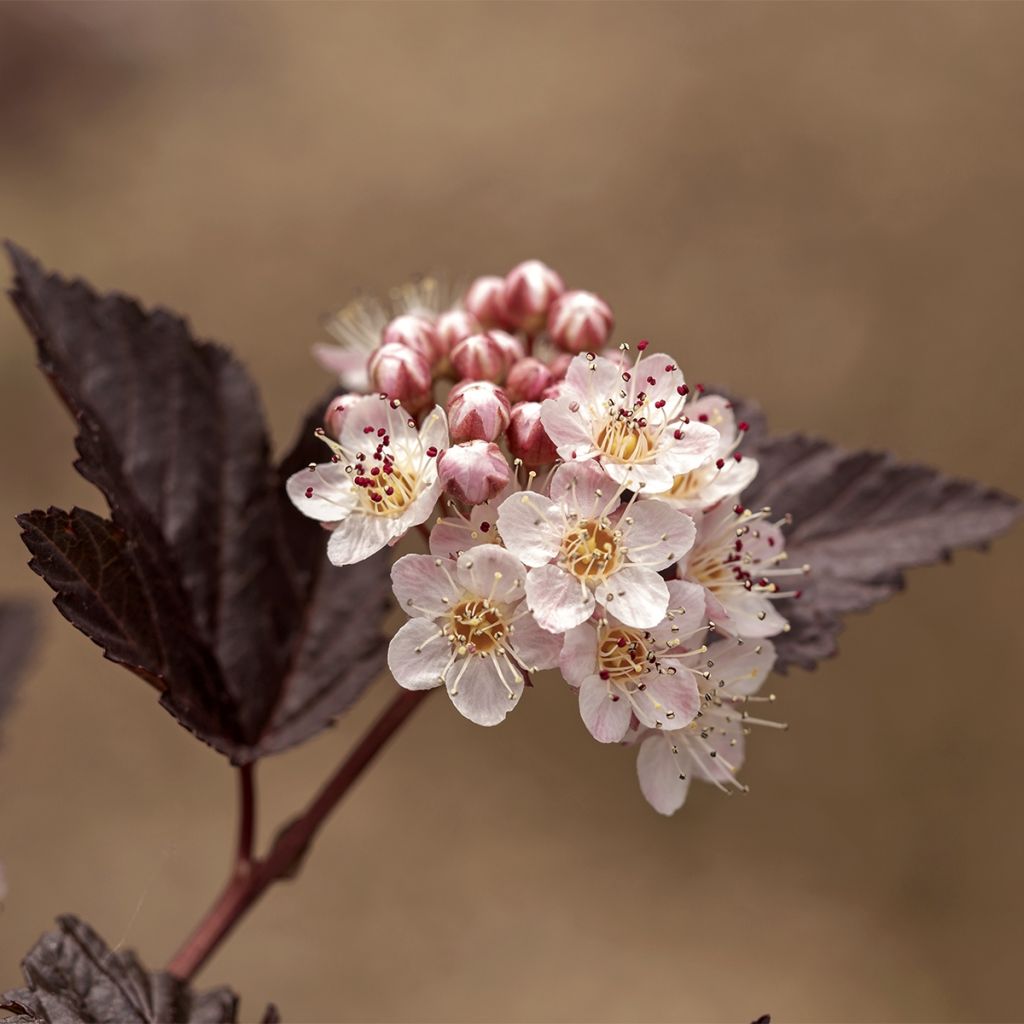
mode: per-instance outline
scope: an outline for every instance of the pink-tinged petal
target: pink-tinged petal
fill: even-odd
[[[673,485],[675,477],[671,471],[659,462],[629,464],[616,462],[603,458],[600,463],[605,472],[617,483],[630,490],[638,490],[646,494],[659,494],[669,490]]]
[[[489,726],[499,724],[516,705],[523,692],[523,677],[506,659],[502,659],[500,670],[494,658],[470,655],[465,659],[459,659],[448,674],[448,692],[453,704],[463,716],[478,725]]]
[[[440,634],[440,628],[431,621],[423,618],[414,618],[403,625],[393,637],[388,649],[388,666],[395,680],[404,688],[414,690],[429,689],[442,684],[442,675],[450,659],[451,647],[449,641]]]
[[[748,696],[758,691],[774,666],[776,652],[770,640],[762,639],[755,643],[747,642],[740,645],[734,638],[713,643],[709,653],[709,660],[713,661],[709,683],[730,696]]]
[[[498,510],[497,525],[506,546],[527,566],[541,566],[547,564],[558,554],[566,527],[565,516],[559,506],[536,492],[528,491],[513,494],[502,503]]]
[[[742,590],[721,598],[721,602],[727,614],[724,621],[715,620],[727,634],[744,638],[763,638],[777,635],[785,630],[787,620],[774,608],[774,603],[764,596]]]
[[[590,360],[584,353],[572,359],[565,374],[563,394],[585,406],[590,406],[603,409],[606,397],[617,393],[623,385],[620,366],[612,360],[599,356]]]
[[[563,645],[563,636],[543,629],[539,626],[531,614],[527,613],[515,621],[510,630],[510,642],[516,657],[524,669],[530,672],[553,668],[558,664]],[[516,614],[527,609],[525,603],[516,609]]]
[[[692,722],[700,709],[701,699],[694,674],[681,666],[676,673],[648,673],[644,678],[646,688],[635,696],[635,712],[641,723],[649,727],[661,728],[667,731],[680,729]]]
[[[541,423],[546,433],[562,457],[568,461],[572,460],[574,451],[578,459],[590,457],[594,452],[590,424],[577,400],[564,395],[558,398],[547,398],[541,404]]]
[[[737,781],[737,774],[745,760],[745,739],[742,722],[742,710],[738,708],[723,707],[701,718],[702,732],[708,736],[703,742],[707,746],[691,746],[696,775],[706,781],[729,785]]]
[[[467,591],[502,604],[511,604],[521,601],[525,595],[525,584],[526,570],[522,563],[509,551],[492,543],[473,547],[460,556],[457,563],[457,577]]]
[[[749,531],[744,537],[744,552],[748,557],[759,561],[773,558],[781,553],[785,547],[785,534],[779,525],[762,520],[753,523]]]
[[[637,762],[638,779],[642,793],[652,807],[662,815],[671,815],[681,807],[685,801],[689,784],[689,757],[680,745],[678,754],[673,754],[673,742],[670,734],[666,735],[654,734],[645,739],[640,747]]]
[[[315,343],[312,350],[314,357],[321,367],[330,373],[335,374],[346,388],[352,391],[367,392],[370,386],[367,370],[368,351],[363,350],[347,349],[335,344]]]
[[[685,625],[689,629],[697,629],[704,621],[706,601],[704,588],[695,582],[680,580],[668,580],[667,584],[669,592],[669,613],[678,619],[680,625]]]
[[[439,617],[447,614],[460,599],[462,591],[455,581],[455,563],[423,554],[409,554],[395,561],[391,572],[394,593],[399,604],[406,613],[413,616],[420,615]]]
[[[668,606],[669,593],[665,582],[654,570],[628,564],[595,588],[595,596],[598,602],[623,623],[628,626],[649,629],[661,623],[665,616]]]
[[[577,579],[555,565],[545,565],[530,570],[527,577],[526,590],[528,605],[539,625],[544,629],[554,633],[563,633],[586,621],[595,609],[594,597],[590,590],[583,587]]]
[[[377,443],[377,432],[380,428],[389,431],[389,421],[393,425],[405,420],[408,414],[401,410],[391,410],[387,401],[375,394],[365,396],[352,404],[348,409],[342,424],[340,443],[348,455],[362,453],[368,457],[373,451]],[[398,437],[391,437],[392,441],[396,441]]]
[[[334,565],[342,566],[356,563],[363,560],[389,544],[396,536],[400,530],[397,521],[388,517],[359,514],[353,514],[338,524],[331,534],[327,549],[328,558]]]
[[[652,354],[644,357],[630,371],[632,377],[636,382],[637,392],[643,391],[647,398],[647,409],[653,412],[661,411],[671,420],[679,416],[687,399],[679,394],[679,388],[685,385],[684,375],[672,357],[664,354]],[[666,404],[659,411],[654,404],[660,401]]]
[[[745,457],[738,463],[730,454],[721,470],[713,469],[706,480],[692,496],[679,503],[685,508],[707,508],[727,498],[732,498],[747,488],[757,475],[760,466],[755,458]],[[736,503],[734,499],[726,504],[730,506]]]
[[[611,687],[597,675],[592,675],[583,681],[579,691],[579,705],[581,717],[593,737],[602,743],[614,743],[622,741],[629,727],[631,714],[631,703],[622,695],[616,687]]]
[[[431,528],[429,538],[429,547],[431,554],[438,557],[457,558],[459,554],[485,540],[467,519],[456,516],[437,520]]]
[[[435,406],[423,419],[419,434],[419,445],[424,451],[431,447],[436,447],[440,452],[449,446],[449,435],[447,421],[443,409],[439,406]]]
[[[346,517],[359,504],[351,479],[341,465],[329,462],[317,465],[314,469],[307,468],[294,473],[286,482],[286,491],[293,504],[306,516],[324,522],[336,522]]]
[[[570,462],[562,465],[553,473],[549,489],[550,497],[583,520],[594,519],[606,514],[617,505],[618,485],[605,474],[596,462],[590,460],[582,462]]]
[[[721,439],[719,453],[723,454],[729,451],[736,438],[737,433],[735,416],[728,399],[723,396],[706,394],[689,403],[686,413],[691,422],[702,423],[712,427],[718,431]]]
[[[686,513],[663,502],[653,500],[634,503],[628,514],[618,521],[630,561],[655,569],[663,569],[676,562],[692,548],[696,535],[696,528],[692,518]]]
[[[598,633],[594,623],[586,622],[566,633],[559,664],[562,675],[571,686],[579,687],[586,678],[598,672]]]
[[[675,438],[673,434],[665,435],[671,439],[659,455],[659,461],[674,477],[693,470],[717,456],[722,437],[709,425],[691,422],[679,427],[680,438]]]

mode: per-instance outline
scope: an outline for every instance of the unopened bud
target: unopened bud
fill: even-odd
[[[458,376],[465,380],[489,380],[496,383],[502,383],[511,365],[523,355],[520,343],[512,336],[502,331],[492,330],[485,333],[472,335],[459,342],[452,351],[451,360]]]
[[[548,332],[554,344],[565,352],[574,354],[589,351],[597,352],[607,344],[614,326],[614,318],[610,307],[596,295],[583,291],[571,291],[564,294],[551,306],[547,322]]]
[[[509,423],[511,404],[506,392],[489,381],[466,381],[455,386],[449,394],[447,408],[450,437],[456,443],[474,440],[495,441],[503,434]]]
[[[479,440],[475,440],[447,448],[440,456],[438,462],[438,473],[446,494],[467,505],[481,504],[500,494],[511,480],[511,470],[502,452],[494,443]]]
[[[420,352],[403,344],[393,342],[382,346],[371,353],[367,366],[368,376],[375,390],[401,402],[409,412],[416,412],[429,402],[432,389],[432,375],[428,359]]]
[[[464,304],[467,311],[474,316],[485,329],[494,328],[507,328],[512,326],[505,305],[505,279],[497,276],[482,276],[473,281],[464,298]]]
[[[537,401],[545,390],[553,381],[551,371],[541,360],[531,357],[527,357],[516,362],[509,371],[507,379],[507,389],[512,402],[529,401]]]
[[[537,467],[554,463],[558,457],[555,447],[543,428],[540,417],[541,405],[537,402],[523,402],[513,406],[507,433],[507,443],[513,456],[520,459],[527,467]]]
[[[538,260],[529,260],[519,264],[505,277],[504,304],[508,315],[515,326],[532,334],[540,330],[546,322],[551,304],[566,290],[561,277],[552,269]]]
[[[434,325],[427,317],[417,314],[404,314],[390,321],[384,329],[382,335],[382,345],[393,344],[403,344],[423,354],[432,367],[448,353],[440,339]]]
[[[344,394],[332,399],[327,408],[324,415],[324,427],[327,434],[335,439],[340,439],[341,425],[350,406],[365,396],[357,394]]]
[[[575,357],[567,353],[559,353],[550,361],[549,368],[553,381],[560,381],[564,379],[571,363]]]
[[[451,310],[441,314],[436,321],[436,332],[447,356],[459,342],[471,335],[481,333],[483,329],[479,320],[471,313],[465,310]]]

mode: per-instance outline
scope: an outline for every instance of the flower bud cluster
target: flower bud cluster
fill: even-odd
[[[727,399],[688,385],[672,356],[648,352],[648,342],[610,347],[615,318],[606,301],[589,291],[567,289],[561,275],[538,260],[527,260],[504,275],[477,277],[457,302],[407,286],[390,308],[362,306],[335,321],[333,333],[363,360],[357,369],[336,353],[319,357],[349,385],[363,373],[362,394],[345,394],[329,404],[322,433],[331,459],[294,475],[287,490],[297,506],[332,531],[327,554],[337,565],[359,561],[417,527],[427,534],[430,554],[404,556],[393,566],[395,592],[410,618],[391,642],[388,662],[399,685],[414,689],[444,686],[459,712],[479,724],[496,725],[516,705],[533,671],[557,667],[577,696],[582,721],[597,741],[637,745],[640,786],[654,808],[669,814],[682,804],[691,778],[734,787],[749,725],[761,722],[746,711],[775,659],[770,638],[789,628],[775,602],[800,595],[779,581],[807,570],[786,567],[784,535],[768,509],[745,509],[740,497],[759,469],[739,448],[748,424],[738,422]]]

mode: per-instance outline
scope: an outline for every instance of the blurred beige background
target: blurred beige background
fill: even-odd
[[[849,446],[876,446],[1023,493],[1019,414],[1024,314],[1024,5],[448,4],[0,5],[0,229],[53,265],[188,313],[199,332],[234,344],[260,381],[279,440],[325,381],[306,355],[322,314],[361,288],[381,290],[417,271],[498,272],[535,254],[612,301],[624,337],[646,336],[680,356],[690,378],[714,380],[761,399],[779,430],[806,428]],[[631,752],[593,743],[563,685],[545,678],[503,728],[484,731],[460,719],[443,699],[429,701],[328,827],[299,879],[272,892],[200,978],[237,987],[249,1019],[272,997],[289,1021],[747,1021],[769,1010],[777,1021],[966,1021],[1019,1019],[1023,907],[1020,731],[1024,704],[1019,530],[986,557],[967,552],[951,566],[911,573],[909,593],[848,627],[840,660],[775,683],[791,732],[754,736],[744,799],[701,788],[675,820],[655,816],[637,792]],[[47,607],[48,592],[28,571],[11,516],[35,505],[101,502],[71,471],[71,427],[37,372],[25,334],[6,305],[0,312],[3,590],[38,602],[46,637],[0,751],[0,851],[12,889],[0,917],[0,985],[18,981],[17,958],[60,911],[74,911],[156,967],[168,957],[220,886],[232,842],[234,781],[226,767],[157,708],[151,691],[112,665]],[[262,765],[264,833],[308,795],[390,690],[383,681],[350,720],[305,748]]]

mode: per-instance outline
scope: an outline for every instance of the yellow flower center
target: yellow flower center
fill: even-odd
[[[499,611],[488,601],[481,599],[470,599],[457,605],[450,614],[450,635],[457,645],[459,654],[474,653],[487,654],[499,647],[507,632],[507,628]]]
[[[602,678],[621,685],[631,682],[648,671],[649,653],[644,632],[616,627],[605,632],[599,641],[598,652],[599,670]]]
[[[579,524],[567,533],[562,544],[562,564],[565,569],[581,580],[598,580],[603,579],[615,572],[620,565],[619,536],[604,520],[589,520]]]

